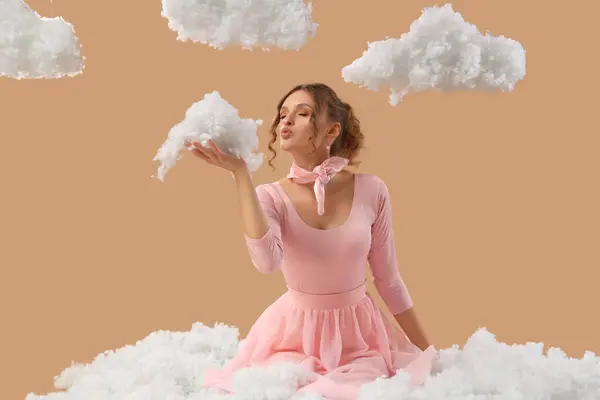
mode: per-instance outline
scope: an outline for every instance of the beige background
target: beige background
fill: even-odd
[[[265,277],[253,269],[244,246],[234,185],[228,174],[186,156],[170,171],[164,184],[150,178],[159,165],[151,160],[172,126],[181,120],[189,106],[215,88],[246,117],[271,120],[277,99],[291,86],[302,81],[324,81],[356,107],[367,138],[359,171],[378,174],[388,183],[392,196],[400,266],[429,335],[438,348],[464,343],[479,326],[485,326],[505,342],[543,341],[579,358],[586,349],[600,352],[597,280],[600,276],[600,215],[598,113],[599,66],[593,36],[585,30],[597,25],[597,2],[499,1],[454,1],[454,8],[482,30],[518,39],[528,51],[528,74],[514,93],[497,95],[474,93],[409,95],[396,109],[387,103],[387,92],[371,92],[343,82],[339,69],[361,55],[368,42],[402,34],[430,1],[368,1],[316,0],[313,17],[320,25],[316,36],[301,52],[245,52],[234,48],[219,52],[199,44],[178,42],[161,14],[161,1],[116,1],[36,0],[29,3],[44,16],[62,15],[74,24],[88,63],[84,74],[74,79],[27,81],[0,79],[2,151],[1,241],[1,399],[21,399],[30,391],[41,393],[53,390],[52,378],[74,361],[90,361],[100,352],[136,342],[155,329],[188,330],[195,320],[211,324],[218,320],[239,326],[244,335],[255,319],[285,288],[280,274]],[[275,173],[265,164],[255,176],[256,184],[281,178],[291,160],[280,152]],[[261,150],[266,152],[266,122],[261,131]]]

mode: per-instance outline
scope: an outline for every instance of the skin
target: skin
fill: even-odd
[[[339,122],[328,121],[324,112],[317,116],[316,120],[319,131],[315,132],[310,118],[315,112],[315,105],[311,95],[304,91],[297,91],[289,96],[283,104],[280,113],[280,121],[278,134],[280,138],[280,148],[284,151],[290,153],[297,165],[310,171],[329,157],[329,151],[326,146],[331,144],[340,133],[341,126]],[[344,170],[336,174],[326,187],[325,204],[325,214],[320,216],[315,212],[317,204],[312,183],[301,184],[296,182],[292,179],[286,178],[280,181],[288,196],[294,205],[297,212],[307,225],[317,229],[329,229],[343,224],[349,216],[351,210],[354,191],[354,173]],[[316,150],[313,148],[312,139],[316,136],[315,144]],[[290,137],[286,136],[285,130],[290,131]]]
[[[317,125],[319,132],[315,132],[310,119],[315,112],[315,104],[310,94],[304,91],[298,91],[293,93],[286,99],[281,108],[280,113],[280,121],[278,129],[281,150],[290,153],[297,165],[307,170],[311,170],[330,156],[326,146],[331,144],[340,133],[341,126],[339,122],[334,122],[328,121],[324,112],[316,117]],[[291,130],[291,135],[289,138],[282,134],[283,129]],[[311,140],[313,136],[317,136],[315,141],[316,151],[314,151]]]
[[[340,133],[341,126],[339,122],[328,120],[326,114],[322,113],[316,118],[318,131],[314,131],[310,118],[314,112],[315,104],[310,94],[304,91],[297,91],[287,98],[281,108],[281,120],[277,129],[281,150],[289,153],[298,166],[311,170],[329,157],[328,147]],[[325,215],[319,216],[316,212],[317,205],[312,184],[299,184],[287,178],[280,181],[301,218],[309,225],[317,229],[327,229],[343,224],[348,217],[351,209],[354,190],[354,173],[344,170],[336,174],[326,187],[325,206]],[[185,143],[191,153],[208,163],[229,171],[234,175],[242,218],[243,230],[249,238],[262,238],[269,230],[267,219],[258,200],[250,172],[242,159],[227,154],[220,150],[213,141],[209,141],[209,147],[205,148],[199,143]],[[394,316],[410,341],[423,351],[430,345],[413,308]],[[282,135],[284,128],[291,132],[290,136]],[[315,151],[312,144],[312,138],[316,134]]]

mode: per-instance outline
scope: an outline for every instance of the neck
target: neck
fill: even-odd
[[[293,161],[295,165],[306,170],[311,171],[331,156],[326,154],[324,155],[315,155],[308,157],[304,157],[293,155]]]

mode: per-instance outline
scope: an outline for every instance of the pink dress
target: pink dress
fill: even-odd
[[[232,393],[231,376],[237,369],[283,361],[298,362],[314,373],[314,379],[298,389],[298,392],[315,391],[325,398],[335,400],[353,400],[358,398],[360,386],[382,376],[393,376],[397,369],[404,369],[411,374],[413,383],[420,384],[429,372],[436,352],[433,346],[423,351],[409,342],[395,321],[388,320],[366,292],[367,261],[371,267],[374,284],[386,305],[394,315],[409,309],[413,303],[397,268],[389,192],[384,182],[375,175],[356,173],[353,203],[349,217],[343,225],[325,230],[320,230],[309,226],[301,218],[281,185],[277,182],[257,186],[256,191],[269,222],[270,230],[260,239],[245,237],[253,264],[262,273],[269,274],[281,269],[289,289],[263,312],[251,329],[239,353],[222,370],[210,370],[205,374],[204,386],[222,389]]]

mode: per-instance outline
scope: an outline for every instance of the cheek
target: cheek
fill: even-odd
[[[301,129],[299,129],[295,131],[295,138],[298,143],[301,143],[306,144],[311,142],[312,141],[313,131],[311,127],[304,127]]]
[[[308,120],[302,120],[304,121],[300,121],[296,124],[296,128],[295,130],[299,132],[304,137],[308,138],[314,135],[315,133],[315,129],[311,122]]]

